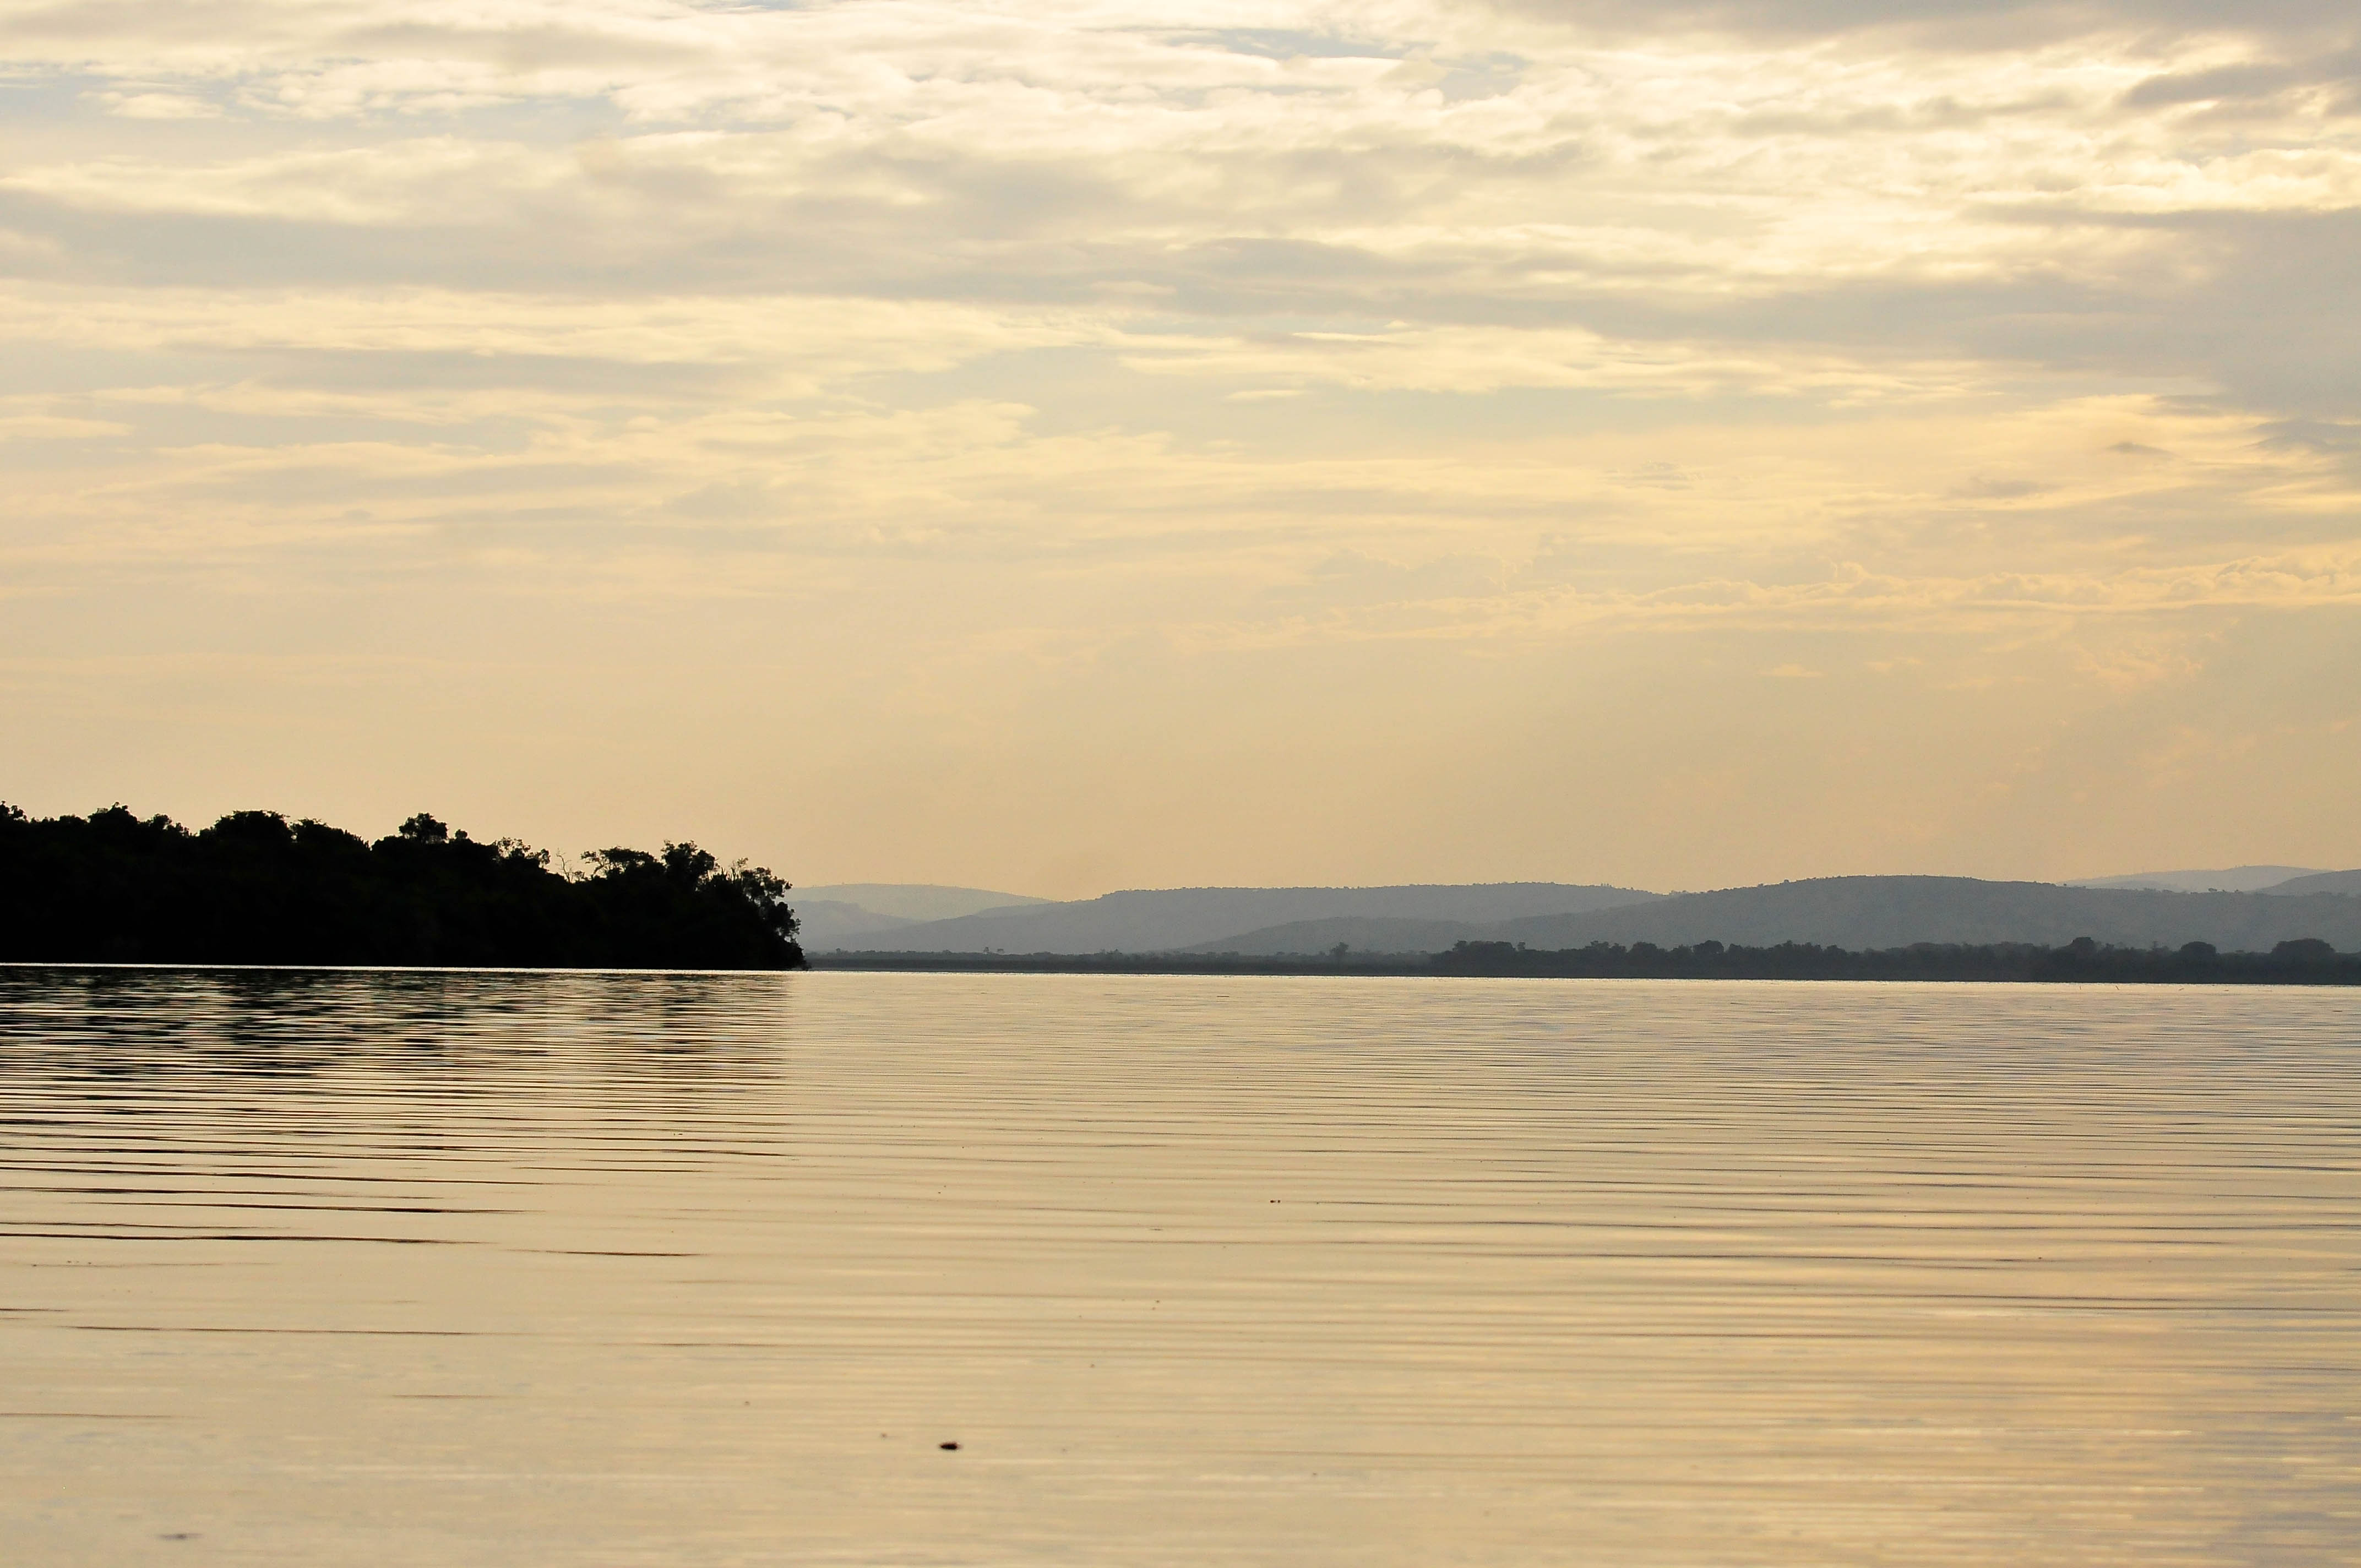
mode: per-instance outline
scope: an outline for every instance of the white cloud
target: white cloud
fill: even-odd
[[[643,606],[686,639],[730,604],[839,618],[829,669],[887,667],[912,648],[1039,695],[1128,638],[1216,665],[1447,648],[1523,665],[1516,700],[1544,707],[1609,645],[1684,646],[1763,701],[1828,703],[1872,665],[1923,693],[2038,685],[2126,703],[2227,676],[2203,643],[2235,623],[2328,649],[2353,621],[2361,510],[2352,248],[2361,238],[2361,70],[2336,7],[1814,3],[1564,8],[1414,0],[884,0],[773,7],[656,0],[0,1],[0,71],[70,103],[0,161],[0,341],[33,391],[0,408],[13,468],[4,559],[97,627],[236,590],[274,605],[416,582],[445,596]],[[1274,729],[1393,733],[1376,685]],[[940,712],[918,671],[888,713]],[[600,632],[574,628],[548,658],[591,660]]]
[[[106,108],[107,112],[126,118],[159,120],[201,119],[218,117],[222,112],[217,104],[192,94],[177,93],[104,91],[87,95]]]

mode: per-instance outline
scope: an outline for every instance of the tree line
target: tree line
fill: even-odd
[[[1728,946],[1712,940],[1669,948],[1642,941],[1625,946],[1600,941],[1579,948],[1543,950],[1502,941],[1463,941],[1433,959],[1433,969],[1444,973],[1605,978],[1666,978],[2361,984],[2361,954],[2340,954],[2324,940],[2308,938],[2279,942],[2269,953],[2218,951],[2212,944],[2195,940],[2176,948],[2110,947],[2085,937],[2058,948],[2023,942],[1977,945],[1923,943],[1888,949],[1861,950],[1791,942],[1767,947]]]
[[[763,867],[726,865],[692,842],[667,843],[660,854],[617,847],[586,855],[579,868],[558,870],[548,854],[510,839],[481,842],[423,813],[374,843],[324,823],[259,810],[233,812],[200,831],[116,806],[82,817],[37,817],[0,803],[0,961],[774,970],[803,966],[787,883]]]

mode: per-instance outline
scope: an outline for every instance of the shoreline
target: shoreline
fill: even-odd
[[[1783,948],[1543,953],[1282,957],[1104,954],[1091,955],[851,951],[807,955],[807,968],[821,971],[1250,976],[1840,981],[2060,984],[2184,984],[2338,987],[2361,985],[2361,955],[2333,954],[2324,959],[2291,959],[2270,954],[2233,953],[2195,956],[2167,950],[2020,947],[1901,949],[1862,952],[1791,946]]]

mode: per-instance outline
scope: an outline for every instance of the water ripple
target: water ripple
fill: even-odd
[[[199,1563],[1260,1564],[2323,1564],[2361,1556],[2361,999],[2331,991],[1088,976],[712,975],[0,970],[0,1530],[13,1563]]]

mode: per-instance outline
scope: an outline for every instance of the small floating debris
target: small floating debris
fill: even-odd
[[[960,1450],[961,1444],[955,1441],[946,1441],[939,1443],[939,1448],[947,1452],[954,1452]]]

